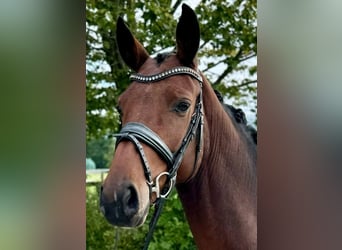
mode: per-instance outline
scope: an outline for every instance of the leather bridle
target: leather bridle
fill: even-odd
[[[144,249],[147,249],[154,229],[162,209],[165,200],[168,196],[175,185],[177,176],[177,172],[180,166],[187,148],[195,135],[197,139],[195,160],[193,172],[194,172],[202,146],[203,120],[203,111],[202,88],[203,80],[200,74],[196,71],[189,67],[179,66],[155,75],[151,75],[131,74],[130,79],[139,83],[150,83],[157,82],[163,79],[176,75],[188,75],[198,80],[201,88],[199,95],[197,99],[195,109],[190,122],[188,129],[183,139],[179,148],[176,152],[172,153],[170,149],[158,135],[149,128],[143,124],[138,122],[130,122],[125,125],[118,134],[114,134],[113,136],[117,137],[116,146],[122,141],[125,140],[131,141],[134,145],[140,157],[144,170],[146,181],[149,188],[149,192],[151,204],[155,204],[155,209],[153,218],[151,219],[149,232],[146,238]],[[169,171],[160,173],[156,178],[155,182],[153,182],[150,166],[144,152],[141,142],[151,147],[166,163]],[[164,174],[167,178],[166,185],[161,191],[159,185],[159,180]],[[152,194],[156,193],[156,200],[152,202]]]

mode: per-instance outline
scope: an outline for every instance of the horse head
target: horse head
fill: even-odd
[[[113,225],[129,227],[139,226],[144,223],[150,207],[160,196],[167,196],[175,183],[182,183],[191,178],[197,170],[202,156],[201,147],[202,135],[201,131],[203,122],[202,103],[201,75],[197,72],[196,54],[199,47],[200,35],[199,25],[195,14],[191,8],[184,4],[182,8],[182,13],[176,29],[176,39],[177,49],[175,53],[169,53],[152,58],[140,42],[136,39],[120,17],[117,22],[117,43],[122,59],[135,73],[131,75],[132,82],[118,100],[123,129],[116,135],[117,141],[115,154],[108,174],[101,189],[100,207],[107,220]]]

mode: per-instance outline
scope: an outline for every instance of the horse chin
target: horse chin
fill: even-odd
[[[134,224],[130,227],[140,227],[145,223],[148,213],[146,213],[146,214],[140,217],[135,220],[135,224]]]
[[[114,226],[116,226],[126,228],[133,228],[142,226],[146,220],[148,213],[148,206],[147,209],[144,209],[140,212],[139,212],[129,219],[124,217],[123,218],[115,216],[105,216],[106,220],[111,224]]]
[[[148,206],[140,212],[136,214],[137,215],[133,217],[131,221],[133,223],[127,227],[130,227],[128,228],[137,227],[141,227],[145,222],[148,214],[149,208],[149,206]]]

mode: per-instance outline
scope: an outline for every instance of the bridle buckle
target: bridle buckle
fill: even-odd
[[[169,178],[170,174],[169,172],[162,172],[156,177],[154,185],[152,182],[151,194],[155,193],[156,195],[156,201],[160,198],[164,199],[168,197],[168,196],[172,190],[176,182],[176,175],[171,178]],[[168,188],[166,185],[163,190],[160,190],[159,180],[163,175],[167,176],[167,179],[169,180],[169,184]],[[163,192],[165,189],[165,187],[168,189],[163,193]],[[151,183],[147,183],[150,185],[151,185]]]

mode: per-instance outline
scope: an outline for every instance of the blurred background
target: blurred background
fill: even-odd
[[[318,1],[261,1],[258,4],[258,127],[259,136],[258,141],[258,246],[263,249],[341,249],[342,240],[338,232],[342,224],[341,210],[342,206],[341,194],[342,160],[342,125],[342,83],[341,79],[342,59],[342,52],[340,45],[342,41],[341,16],[342,2],[330,0],[324,2]]]

